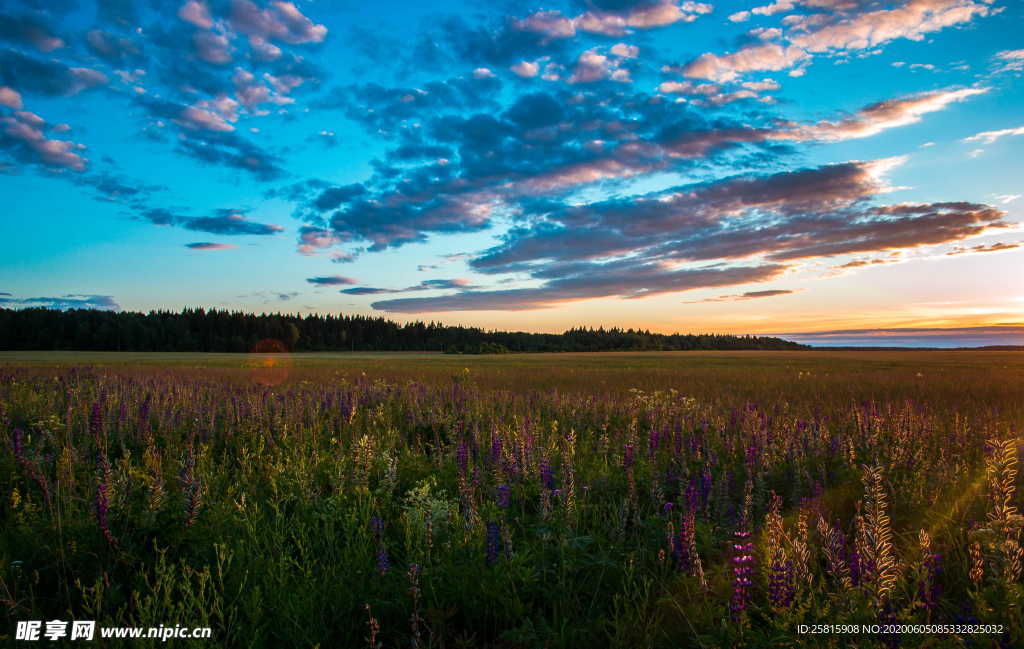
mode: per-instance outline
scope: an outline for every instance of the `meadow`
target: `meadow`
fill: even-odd
[[[281,355],[27,352],[0,352],[0,602],[6,619],[0,638],[12,644],[16,620],[86,619],[107,625],[212,627],[211,640],[170,641],[169,646],[430,648],[709,647],[1024,647],[1020,455],[1024,452],[1024,352],[873,352],[777,351],[554,354],[483,356],[383,353]],[[148,646],[146,640],[108,640],[96,646]]]

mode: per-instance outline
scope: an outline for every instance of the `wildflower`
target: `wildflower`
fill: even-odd
[[[545,458],[540,461],[539,470],[541,484],[548,489],[554,489],[555,483],[552,466],[548,460]]]
[[[507,509],[510,505],[511,493],[511,488],[506,484],[502,484],[497,487],[497,497],[496,502],[499,508]]]
[[[633,467],[634,461],[634,445],[630,444],[626,444],[624,448],[623,464],[623,468],[628,471]]]
[[[379,544],[381,541],[384,529],[384,522],[379,516],[371,516],[369,524],[370,529],[374,536],[375,543]]]
[[[498,523],[494,521],[489,521],[486,523],[485,560],[486,566],[492,566],[496,564],[498,560],[501,547],[501,532]]]
[[[769,571],[769,598],[773,606],[780,608],[787,608],[792,604],[794,593],[794,568],[792,560],[786,560],[772,565]]]
[[[733,577],[733,591],[729,606],[730,614],[734,620],[739,620],[743,615],[749,602],[749,592],[752,585],[753,567],[753,545],[750,539],[751,533],[745,530],[745,522],[742,528],[734,533],[730,547],[732,554],[731,561]]]
[[[378,575],[384,576],[390,569],[390,562],[386,548],[382,546],[378,550],[376,563]]]

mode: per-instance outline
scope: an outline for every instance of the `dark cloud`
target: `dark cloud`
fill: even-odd
[[[483,291],[466,291],[446,296],[423,298],[405,298],[373,302],[372,307],[378,310],[400,313],[491,310],[528,310],[553,307],[566,302],[595,298],[616,296],[629,299],[702,288],[733,285],[763,281],[774,278],[785,270],[781,265],[771,265],[736,267],[711,267],[677,270],[668,269],[657,264],[624,260],[619,262],[578,264],[564,271],[560,277],[547,281],[542,287],[533,288]]]
[[[285,176],[286,172],[279,165],[280,161],[278,157],[268,152],[247,139],[230,132],[206,132],[187,136],[179,141],[177,150],[183,154],[208,164],[224,166],[244,171],[261,181],[271,181]]]
[[[441,113],[489,108],[496,111],[499,107],[496,98],[501,89],[501,81],[495,77],[455,77],[444,81],[432,81],[416,87],[386,87],[376,83],[345,86],[333,89],[327,96],[314,103],[316,107],[324,109],[342,109],[347,117],[364,125],[375,132],[394,133],[405,120],[422,120]]]
[[[9,86],[19,91],[49,96],[70,96],[89,89],[106,84],[109,80],[103,73],[89,68],[79,67],[72,68],[56,60],[42,61],[13,50],[0,50],[0,85]]]
[[[0,304],[12,307],[41,307],[64,310],[71,309],[94,309],[118,311],[122,309],[112,296],[106,295],[84,294],[67,294],[59,297],[34,297],[26,298],[0,297]]]
[[[476,288],[470,284],[469,280],[461,279],[435,279],[431,280],[425,280],[415,285],[409,287],[398,289],[391,289],[367,287],[357,287],[339,290],[341,293],[351,295],[369,295],[412,292],[417,291],[458,289],[463,291]]]
[[[693,301],[683,302],[685,304],[740,301],[792,294],[796,291],[779,289],[777,290],[772,290],[750,291],[739,294],[727,295],[723,295],[716,297]]]
[[[185,244],[185,247],[195,250],[217,250],[234,249],[238,247],[233,244],[229,244],[209,242],[197,242]]]
[[[71,141],[51,137],[51,133],[67,131],[66,125],[50,125],[42,118],[28,111],[15,111],[12,116],[0,116],[0,150],[21,165],[40,165],[53,170],[69,170],[82,173],[87,167],[89,161],[79,153],[85,147]]]
[[[341,186],[333,186],[325,189],[313,200],[313,207],[317,210],[321,212],[335,209],[342,205],[350,202],[366,193],[366,188],[360,183]]]
[[[156,225],[168,226],[172,225],[195,231],[223,235],[272,235],[284,230],[281,226],[250,221],[244,215],[243,210],[224,209],[218,210],[212,215],[203,217],[185,216],[177,214],[166,208],[150,208],[141,211],[138,217]]]
[[[762,255],[773,261],[781,261],[920,246],[958,240],[1002,224],[1002,212],[988,206],[961,202],[918,205],[871,206],[866,204],[885,188],[878,177],[881,163],[853,162],[762,176],[741,176],[700,184],[678,187],[653,195],[559,208],[531,225],[510,230],[503,243],[470,262],[478,271],[494,273],[530,270],[537,263],[567,262],[634,253],[651,258],[680,261],[731,259]]]
[[[234,127],[217,106],[192,106],[169,100],[143,96],[135,100],[154,119],[175,122],[180,128],[176,151],[181,154],[207,164],[229,167],[247,172],[259,181],[272,181],[286,175],[278,157],[236,133]]]
[[[306,282],[319,286],[328,286],[347,285],[356,284],[355,280],[350,278],[336,275],[332,276],[324,276],[308,278]]]
[[[94,29],[87,32],[85,38],[87,48],[95,56],[113,66],[140,65],[146,64],[141,45],[128,38],[99,29]]]
[[[0,40],[24,46],[30,46],[42,52],[49,52],[64,46],[64,41],[54,33],[50,27],[36,16],[28,15],[10,15],[0,13]]]
[[[566,49],[563,41],[550,39],[545,34],[523,28],[515,18],[506,18],[497,24],[471,26],[459,17],[446,19],[442,26],[442,37],[454,57],[458,60],[475,65],[486,64],[490,65],[507,66],[524,59],[534,59],[544,55],[559,55]]]

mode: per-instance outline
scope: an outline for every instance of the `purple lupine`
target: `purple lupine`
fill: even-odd
[[[777,608],[788,608],[792,603],[795,589],[794,580],[794,567],[792,561],[787,561],[774,563],[769,572],[769,584],[768,593],[771,603]]]
[[[539,466],[540,480],[543,486],[548,489],[554,489],[555,483],[551,464],[545,457],[541,461]]]
[[[101,443],[103,431],[103,423],[102,406],[99,401],[94,401],[91,407],[89,426],[90,433],[98,447]]]
[[[14,455],[18,463],[25,467],[28,463],[28,460],[25,454],[24,443],[24,432],[19,428],[15,428],[13,435],[13,449]]]
[[[369,524],[370,529],[374,536],[375,543],[379,544],[381,541],[384,529],[384,523],[381,517],[375,516],[371,516]]]
[[[737,621],[743,614],[749,602],[749,591],[752,585],[753,565],[753,544],[750,539],[751,535],[744,527],[733,533],[731,545],[732,555],[731,559],[733,575],[733,592],[729,606],[731,617]]]
[[[500,435],[496,430],[492,435],[490,452],[492,464],[497,464],[501,457],[502,451],[502,440]]]
[[[376,559],[377,571],[379,575],[384,575],[390,570],[390,562],[386,548],[381,546],[378,551]]]
[[[464,440],[459,443],[456,454],[457,463],[459,467],[461,476],[467,474],[468,464],[468,449]]]
[[[117,548],[117,541],[110,530],[109,521],[109,485],[101,478],[97,480],[95,499],[95,512],[98,526],[110,546]]]
[[[634,444],[626,444],[624,447],[623,463],[623,467],[627,472],[633,467],[634,461]]]
[[[501,508],[506,509],[510,506],[511,494],[511,488],[506,484],[502,484],[497,487],[497,505]]]
[[[929,610],[934,610],[942,593],[942,587],[939,581],[939,577],[942,570],[942,556],[938,553],[931,553],[924,559],[925,578],[919,582],[918,587],[919,596],[925,608]]]
[[[486,524],[485,561],[487,566],[494,566],[498,561],[499,555],[501,548],[501,533],[499,525],[496,521],[488,521]]]

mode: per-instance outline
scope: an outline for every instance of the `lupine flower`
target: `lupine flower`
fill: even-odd
[[[103,424],[102,407],[101,402],[97,401],[92,404],[90,413],[89,428],[91,434],[97,446],[101,445],[101,440],[103,432]]]
[[[486,523],[485,560],[486,566],[492,566],[496,564],[498,560],[501,547],[501,532],[498,523],[494,521],[489,521]]]
[[[372,516],[369,523],[370,529],[373,534],[376,543],[380,544],[384,529],[384,522],[379,516]]]
[[[464,440],[458,445],[456,456],[458,466],[462,475],[466,474],[468,467],[468,449]]]
[[[511,488],[506,484],[502,484],[497,487],[497,506],[506,510],[510,505],[511,493]]]
[[[792,561],[787,560],[772,565],[769,574],[769,585],[768,592],[771,603],[778,608],[787,608],[792,604],[794,593],[794,569]]]
[[[734,620],[738,620],[743,614],[749,602],[749,590],[752,586],[753,566],[753,545],[750,539],[751,533],[742,528],[733,534],[733,540],[730,545],[732,553],[731,561],[733,576],[733,591],[729,606],[730,612]]]
[[[626,444],[624,447],[623,463],[623,467],[627,472],[633,467],[634,461],[634,446],[631,444]]]
[[[555,483],[552,467],[549,461],[545,458],[541,460],[539,467],[540,479],[543,486],[548,489],[554,489]]]
[[[382,547],[378,550],[376,563],[378,574],[383,576],[390,570],[390,562],[386,548]]]

